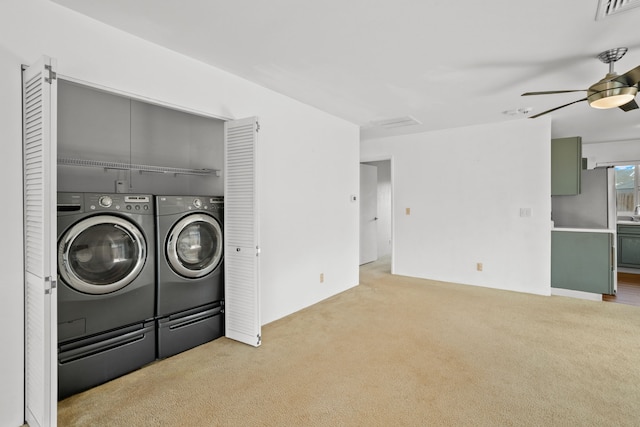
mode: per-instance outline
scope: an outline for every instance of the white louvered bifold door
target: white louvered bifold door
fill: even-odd
[[[57,422],[57,303],[55,246],[56,242],[56,117],[57,87],[52,59],[44,57],[23,71],[23,173],[24,195],[24,254],[25,306],[25,417],[29,426],[55,426]]]
[[[257,347],[261,344],[260,302],[259,285],[259,257],[258,202],[256,171],[258,120],[256,117],[225,122],[225,165],[224,169],[225,205],[225,321],[226,337]]]

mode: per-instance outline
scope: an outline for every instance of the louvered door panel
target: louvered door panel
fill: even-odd
[[[25,309],[25,417],[30,426],[55,426],[57,422],[57,372],[56,355],[57,325],[55,277],[56,272],[55,245],[56,144],[56,84],[53,71],[53,61],[49,58],[42,58],[39,62],[25,69],[23,73],[23,158],[24,218]]]
[[[261,342],[261,333],[259,297],[259,246],[256,168],[257,138],[257,118],[249,118],[225,123],[225,303],[225,336],[258,347]]]

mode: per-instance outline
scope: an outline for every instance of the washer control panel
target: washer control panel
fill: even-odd
[[[99,205],[103,207],[111,207],[113,200],[110,196],[106,195],[99,197]]]
[[[150,195],[127,195],[116,193],[118,194],[86,194],[85,205],[88,211],[118,211],[136,213],[153,214],[153,197]]]

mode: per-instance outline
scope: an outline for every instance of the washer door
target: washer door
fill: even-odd
[[[140,230],[132,223],[123,218],[109,215],[99,215],[84,219],[76,224],[67,231],[59,241],[58,246],[58,265],[61,278],[71,287],[81,292],[91,294],[104,294],[116,291],[128,285],[138,276],[146,261],[147,247],[144,237]]]
[[[191,214],[178,221],[171,230],[166,240],[166,253],[168,264],[178,274],[186,278],[198,278],[203,277],[212,272],[221,263],[223,252],[223,237],[221,227],[217,220],[206,214]]]

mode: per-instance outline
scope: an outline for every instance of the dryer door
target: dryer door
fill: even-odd
[[[166,241],[166,254],[169,265],[176,273],[186,278],[199,278],[208,275],[221,263],[223,255],[223,238],[221,226],[215,218],[205,214],[191,214],[178,221],[171,230]]]
[[[97,215],[80,221],[68,230],[58,242],[58,259],[59,273],[63,281],[68,285],[81,292],[91,294],[104,294],[116,291],[123,288],[132,282],[138,275],[145,264],[147,253],[147,246],[142,232],[132,223],[123,218],[110,215]]]

